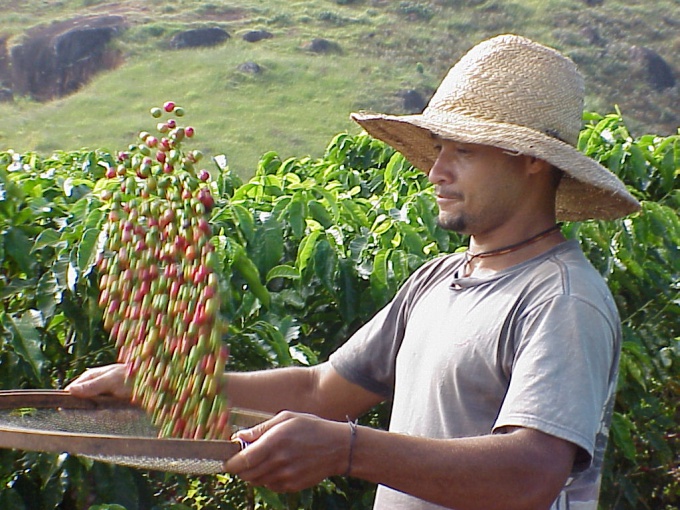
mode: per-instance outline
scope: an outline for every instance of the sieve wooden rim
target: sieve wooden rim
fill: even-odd
[[[66,452],[73,455],[120,457],[118,456],[205,460],[226,460],[241,450],[241,443],[237,441],[163,438],[53,431],[8,426],[0,424],[0,448],[60,453]],[[0,409],[34,408],[39,409],[81,409],[86,410],[109,409],[130,409],[143,410],[125,401],[109,396],[90,398],[78,398],[63,390],[0,390]],[[251,426],[268,418],[268,414],[242,409],[232,409],[234,423],[243,426]]]

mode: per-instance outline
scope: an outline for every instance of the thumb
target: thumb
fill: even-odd
[[[232,435],[232,439],[246,442],[247,443],[251,443],[257,440],[269,430],[279,424],[290,419],[291,412],[283,411],[271,418],[252,427],[239,430]]]

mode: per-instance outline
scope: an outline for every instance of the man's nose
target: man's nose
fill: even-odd
[[[452,166],[451,160],[447,156],[447,151],[444,147],[439,153],[428,174],[429,181],[433,184],[439,184],[449,182],[453,179]]]

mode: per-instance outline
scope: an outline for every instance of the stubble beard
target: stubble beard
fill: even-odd
[[[457,232],[455,233],[465,234],[468,226],[468,223],[463,215],[448,215],[440,213],[437,218],[437,223],[439,227],[445,230],[450,231]]]

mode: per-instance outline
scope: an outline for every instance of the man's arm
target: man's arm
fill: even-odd
[[[348,416],[354,418],[362,414],[381,401],[381,397],[341,377],[327,362],[313,367],[293,367],[241,373],[224,373],[222,388],[232,407],[243,407],[273,413],[283,410],[289,410],[313,414],[328,419],[344,420]],[[125,366],[121,364],[114,364],[87,370],[65,389],[76,396],[87,397],[103,394],[109,394],[125,400],[131,398],[131,389],[125,381]]]
[[[520,509],[535,510],[548,509],[561,490],[572,468],[576,446],[568,442],[531,429],[523,428],[508,429],[507,433],[457,439],[433,439],[403,435],[359,426],[352,447],[350,468],[350,426],[346,423],[323,420],[313,416],[285,412],[255,428],[239,432],[239,437],[252,444],[228,461],[225,468],[248,482],[279,492],[297,491],[316,484],[328,476],[346,474],[348,467],[352,476],[381,484],[443,506],[460,510],[509,510]]]
[[[435,503],[460,510],[475,510],[548,509],[564,485],[571,471],[576,451],[576,445],[533,429],[515,428],[504,434],[496,434],[471,438],[440,440],[401,436],[395,439],[377,431],[362,428],[357,437],[352,471],[356,476],[385,485]]]
[[[329,476],[348,474],[376,483],[380,483],[429,501],[460,510],[531,509],[548,508],[565,482],[573,464],[576,448],[573,444],[531,429],[521,428],[507,429],[507,433],[460,439],[433,439],[414,437],[359,426],[353,442],[350,468],[350,429],[345,416],[355,417],[382,399],[344,379],[328,363],[312,368],[289,368],[241,374],[228,374],[226,390],[233,405],[273,412],[288,408],[312,414],[286,411],[251,429],[241,431],[237,434],[251,445],[227,461],[225,469],[256,485],[262,485],[279,492],[296,491],[314,485]],[[67,389],[76,395],[87,396],[108,393],[124,398],[129,396],[129,389],[124,386],[124,365],[112,365],[87,371]]]
[[[251,372],[226,373],[223,387],[232,407],[250,408],[273,413],[286,410],[308,413],[331,420],[345,420],[349,417],[355,418],[363,414],[384,399],[343,378],[327,362],[313,367],[293,367]]]

